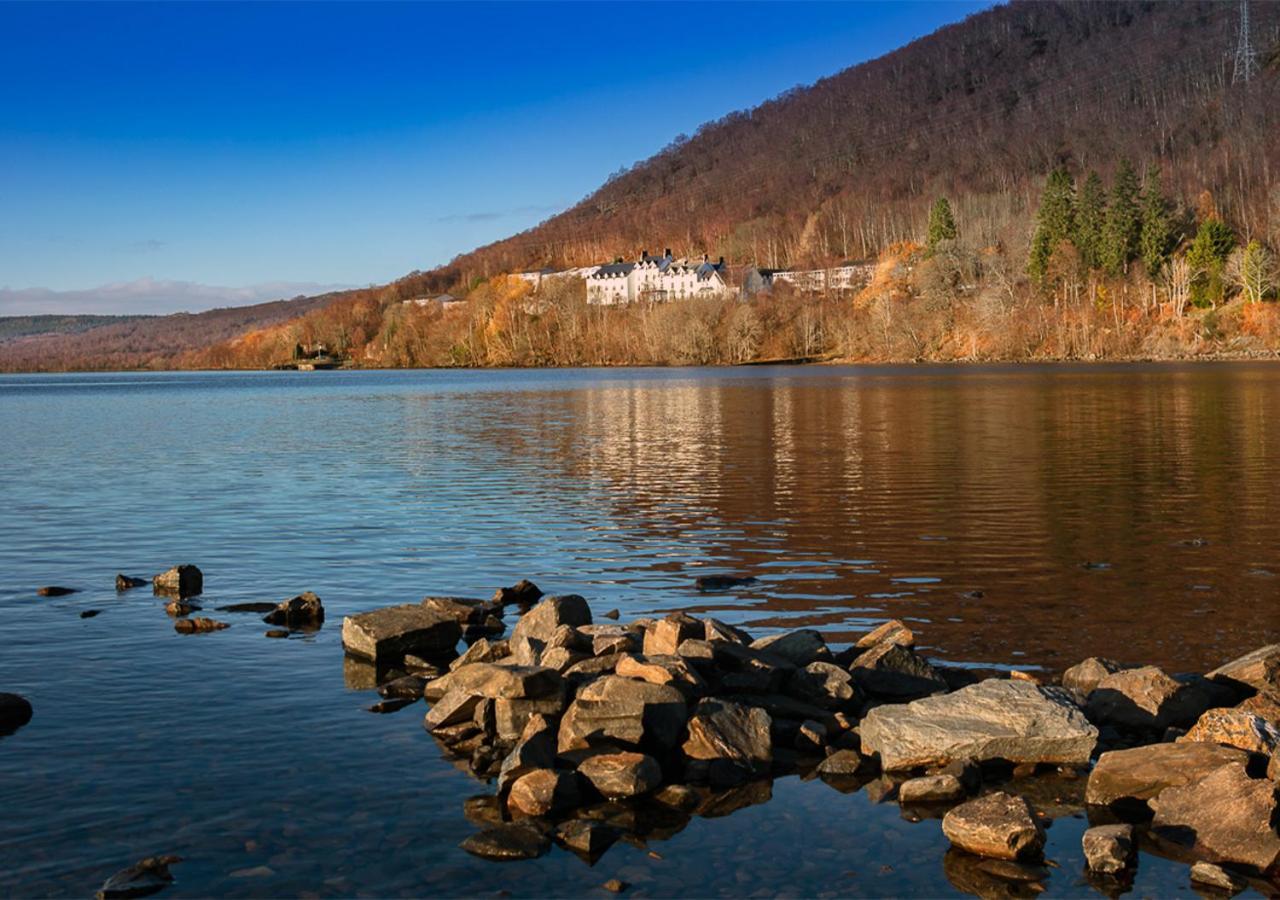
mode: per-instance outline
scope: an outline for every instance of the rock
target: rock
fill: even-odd
[[[265,623],[294,629],[309,628],[307,629],[319,628],[324,622],[325,614],[321,599],[312,592],[308,591],[281,602],[262,619]]]
[[[613,673],[623,654],[608,654],[583,660],[570,666],[563,674],[566,680],[572,683],[579,684],[593,680],[601,675]]]
[[[380,696],[387,698],[421,699],[424,695],[424,689],[427,682],[425,678],[417,675],[406,675],[381,684],[377,689]]]
[[[1002,792],[996,792],[966,802],[948,811],[942,822],[942,830],[952,845],[973,854],[998,859],[1015,860],[1035,859],[1041,856],[1045,843],[1045,834],[1026,799]]]
[[[230,624],[203,617],[187,618],[177,620],[174,624],[175,631],[181,634],[202,633],[211,632],[228,628]]]
[[[579,806],[580,794],[577,777],[574,773],[549,769],[538,769],[520,776],[511,785],[507,800],[509,808],[528,816],[544,816]]]
[[[288,630],[282,629],[270,629],[263,633],[265,637],[273,639],[286,639],[292,635]]]
[[[812,720],[806,720],[801,723],[794,740],[794,748],[801,753],[821,755],[828,741],[828,734],[826,726],[819,722]]]
[[[1088,779],[1085,798],[1089,805],[1138,809],[1165,789],[1193,782],[1226,765],[1247,762],[1247,755],[1240,750],[1204,743],[1165,743],[1107,752],[1100,756]]]
[[[898,791],[899,801],[904,804],[915,803],[937,803],[954,801],[964,797],[966,792],[960,781],[954,774],[940,774],[909,779],[900,785]]]
[[[800,669],[825,656],[830,657],[824,640],[819,632],[808,629],[803,629],[758,639],[750,644],[751,649],[766,652],[787,661]]]
[[[587,819],[574,819],[561,823],[556,830],[556,838],[559,843],[591,861],[596,860],[616,842],[622,834],[618,829],[603,822]]]
[[[860,638],[853,646],[860,649],[868,649],[883,643],[889,643],[911,648],[915,646],[915,637],[913,631],[901,621],[897,619],[891,619]]]
[[[95,896],[101,900],[123,900],[123,898],[137,898],[151,895],[163,889],[174,881],[169,866],[182,862],[182,858],[175,855],[166,855],[143,859],[137,863],[119,871],[106,880]]]
[[[179,598],[175,598],[166,603],[164,608],[166,613],[173,617],[180,617],[187,616],[194,612],[203,610],[201,606],[185,599]]]
[[[1003,679],[989,679],[950,694],[926,698],[907,704],[874,707],[867,715],[859,728],[864,752],[878,754],[885,770],[898,770],[965,759],[980,761],[998,759],[1014,762],[1084,764],[1089,760],[1099,733],[1062,689]]]
[[[148,582],[144,579],[132,577],[124,574],[117,574],[115,581],[115,587],[118,592],[122,592],[136,587],[145,586]]]
[[[1280,693],[1280,643],[1261,647],[1208,673],[1206,677],[1213,681],[1225,684],[1231,687]]]
[[[278,604],[267,602],[245,602],[216,607],[217,611],[240,613],[267,613],[277,608]]]
[[[542,714],[533,714],[527,720],[515,746],[502,762],[497,781],[498,793],[504,793],[520,776],[539,769],[553,769],[556,764],[556,731]]]
[[[850,705],[858,699],[858,693],[853,683],[852,674],[835,664],[816,660],[794,673],[790,681],[789,692],[826,706],[837,708]]]
[[[378,701],[367,708],[367,711],[377,714],[387,714],[399,711],[404,708],[417,702],[417,698],[392,698]]]
[[[1190,846],[1195,854],[1212,862],[1241,864],[1265,873],[1280,865],[1280,836],[1273,825],[1277,815],[1277,783],[1271,780],[1250,778],[1243,763],[1232,763],[1221,767],[1196,781],[1166,788],[1149,802],[1154,814],[1152,828],[1162,837]]]
[[[1007,860],[994,860],[976,856],[954,848],[948,848],[943,859],[943,871],[950,885],[963,894],[990,900],[1032,900],[1047,891],[1048,869]]]
[[[1239,703],[1236,708],[1241,711],[1251,713],[1263,719],[1275,728],[1280,731],[1280,694],[1267,691],[1263,691]]]
[[[29,701],[17,694],[0,692],[0,734],[8,734],[25,725],[32,719],[33,709]]]
[[[682,811],[689,811],[698,806],[701,801],[701,797],[695,789],[687,785],[681,784],[669,784],[658,789],[652,796],[653,800],[665,806]]]
[[[461,625],[482,624],[488,616],[495,614],[500,616],[502,612],[502,605],[495,602],[471,598],[449,597],[425,597],[419,605],[446,618],[453,618]]]
[[[548,852],[551,843],[549,837],[536,827],[520,823],[505,823],[484,830],[464,840],[460,845],[462,849],[478,857],[496,861],[506,861],[537,858]]]
[[[739,644],[745,646],[753,642],[751,636],[741,629],[713,618],[707,618],[703,620],[704,633],[699,637],[711,642],[722,642]]]
[[[1082,847],[1088,871],[1095,874],[1114,876],[1132,868],[1136,860],[1137,847],[1133,826],[1127,824],[1098,825],[1085,830],[1082,839]]]
[[[632,632],[626,631],[619,633],[594,635],[592,641],[592,655],[599,656],[621,653],[635,653],[640,651],[642,647],[642,635]]]
[[[494,699],[540,699],[559,694],[563,688],[563,681],[559,673],[552,668],[529,666],[510,666],[487,663],[476,663],[456,669],[450,677],[451,688],[478,696]]]
[[[643,652],[645,656],[675,656],[680,645],[684,640],[703,638],[706,632],[704,624],[684,613],[673,613],[658,621],[645,631],[643,642]]]
[[[429,656],[451,655],[460,639],[461,629],[456,621],[439,615],[416,604],[406,604],[378,609],[352,616],[343,619],[342,640],[347,653],[370,660],[377,664],[400,662],[407,653]]]
[[[607,891],[614,893],[619,893],[623,892],[629,887],[628,883],[615,878],[605,882],[602,886]]]
[[[503,606],[510,605],[531,606],[544,596],[543,592],[531,581],[523,579],[512,587],[500,588],[496,591],[492,599],[494,603]]]
[[[662,769],[652,756],[633,752],[620,752],[595,755],[588,758],[580,764],[577,771],[601,794],[609,799],[628,798],[647,793],[659,786],[662,780]]]
[[[84,610],[79,613],[79,617],[83,619],[93,618],[100,614],[103,610],[93,609]]]
[[[546,668],[554,670],[559,673],[564,673],[578,663],[591,658],[589,654],[563,647],[553,647],[545,650],[540,654],[539,665]]]
[[[79,592],[79,589],[57,586],[41,586],[36,591],[36,595],[44,597],[56,597],[69,595]]]
[[[652,684],[667,685],[678,689],[689,696],[697,696],[705,693],[708,687],[702,677],[679,656],[638,657],[627,653],[619,659],[615,670],[618,676],[638,679]]]
[[[1085,710],[1090,720],[1099,725],[1110,725],[1122,730],[1137,732],[1162,732],[1167,726],[1188,726],[1205,710],[1208,699],[1192,687],[1181,683],[1153,665],[1140,668],[1125,670],[1105,676],[1089,695]]]
[[[510,654],[509,642],[502,640],[491,641],[487,638],[481,638],[469,646],[466,651],[449,665],[450,671],[455,671],[460,668],[474,663],[489,662],[495,662],[506,657]]]
[[[608,674],[583,687],[565,712],[560,725],[558,746],[561,753],[604,743],[616,743],[631,747],[645,747],[657,750],[670,750],[679,742],[688,715],[683,695],[676,689]]]
[[[1247,880],[1239,874],[1229,871],[1215,864],[1201,861],[1194,864],[1190,870],[1190,879],[1193,884],[1206,886],[1230,895],[1234,895],[1244,890],[1248,885]]]
[[[559,693],[549,697],[537,699],[499,699],[493,701],[494,719],[493,728],[499,741],[509,742],[516,740],[523,731],[532,717],[540,715],[550,718],[557,718],[565,711],[565,694]]]
[[[175,595],[181,597],[195,596],[202,593],[203,585],[203,576],[201,570],[194,565],[188,564],[174,566],[162,573],[155,575],[152,580],[153,592],[159,594]]]
[[[849,668],[854,682],[863,691],[878,697],[900,700],[908,700],[946,691],[947,684],[940,673],[922,657],[910,649],[887,641],[875,646],[856,657]]]
[[[447,693],[433,704],[424,721],[424,727],[429,731],[435,732],[450,726],[471,722],[481,698],[463,691],[451,688]]]
[[[1091,657],[1067,669],[1063,674],[1061,681],[1063,687],[1076,691],[1086,699],[1101,681],[1110,675],[1123,671],[1128,667],[1113,660],[1097,657]]]
[[[695,586],[697,590],[704,592],[718,591],[755,584],[758,580],[752,576],[714,575],[698,576],[695,580]]]
[[[856,774],[866,765],[866,761],[857,751],[850,749],[841,749],[832,753],[818,765],[817,770],[818,774],[824,776],[851,776]]]
[[[585,599],[578,595],[564,595],[545,598],[521,617],[513,630],[511,643],[514,652],[518,641],[523,638],[535,640],[546,646],[558,628],[563,625],[576,626],[589,625],[592,621],[590,609]]]
[[[683,746],[685,755],[694,760],[727,759],[741,764],[748,769],[766,769],[773,759],[770,715],[761,708],[746,706],[720,699],[712,698],[700,702],[688,722],[688,737]]]
[[[437,678],[443,674],[441,658],[430,659],[411,653],[404,656],[401,664],[405,670],[419,674],[429,680]],[[345,659],[352,660],[349,656]]]
[[[1178,739],[1179,742],[1200,742],[1220,744],[1271,757],[1280,751],[1280,731],[1259,716],[1241,709],[1215,708],[1206,711],[1186,734]]]

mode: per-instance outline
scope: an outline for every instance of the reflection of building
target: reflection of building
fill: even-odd
[[[620,261],[598,267],[587,279],[587,302],[597,305],[614,305],[638,302],[660,302],[693,298],[722,296],[728,292],[724,259],[712,264],[704,254],[702,260],[674,259],[669,249],[661,256],[651,256],[643,250],[639,260],[632,263]]]

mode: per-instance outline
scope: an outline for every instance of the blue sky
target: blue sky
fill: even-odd
[[[585,196],[614,170],[651,155],[682,131],[883,53],[990,4],[960,1],[895,3],[516,4],[46,4],[0,3],[0,288],[40,288],[50,309],[63,293],[134,280],[212,285],[369,284],[438,264],[479,244],[524,229]],[[129,311],[118,293],[103,311]]]

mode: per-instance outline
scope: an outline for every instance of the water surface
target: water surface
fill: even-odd
[[[1280,635],[1280,368],[1263,364],[462,372],[180,373],[0,377],[0,571],[0,689],[27,694],[37,710],[31,724],[0,742],[0,783],[9,813],[0,822],[0,885],[8,895],[86,895],[119,866],[165,851],[187,857],[167,895],[401,895],[450,894],[583,895],[614,876],[633,884],[630,895],[945,895],[966,883],[934,820],[909,822],[894,804],[791,777],[725,802],[732,815],[693,818],[654,833],[648,847],[619,844],[592,868],[558,848],[536,862],[500,865],[471,858],[455,846],[476,828],[463,816],[463,800],[488,790],[452,766],[420,726],[423,704],[383,717],[364,711],[377,698],[344,672],[339,636],[341,615],[433,594],[485,595],[522,577],[631,617],[682,609],[711,613],[757,632],[811,625],[838,644],[892,616],[909,621],[925,653],[944,663],[1056,672],[1091,654],[1197,672]],[[204,607],[283,598],[309,588],[323,597],[330,619],[318,634],[268,641],[256,616],[213,613],[233,626],[213,635],[180,636],[147,589],[116,595],[115,572],[146,575],[188,560],[205,570]],[[1050,831],[1050,895],[1082,895],[1079,814],[1059,817]],[[1185,867],[1144,854],[1137,893],[1187,894]],[[706,596],[691,588],[697,574],[755,573],[756,588]],[[83,588],[65,599],[36,598],[43,583]]]

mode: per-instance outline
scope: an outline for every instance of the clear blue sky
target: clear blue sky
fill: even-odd
[[[357,284],[384,281],[525,228],[580,199],[618,168],[646,157],[699,124],[878,55],[990,4],[958,1],[941,3],[623,4],[157,4],[153,5],[0,3],[0,287],[80,289],[147,276],[222,285],[285,281]]]

